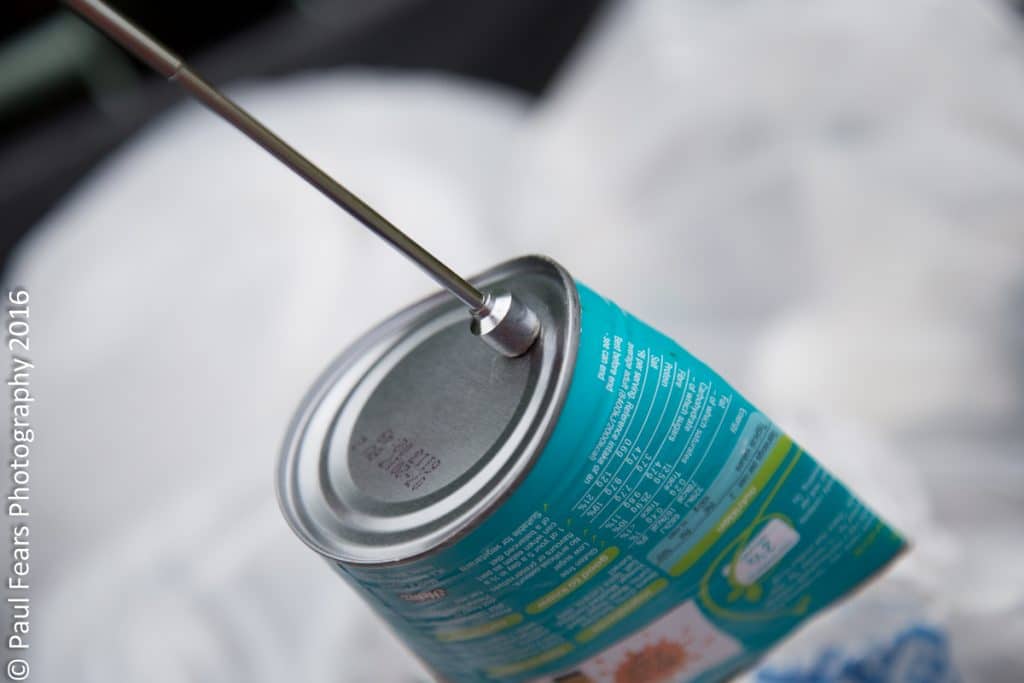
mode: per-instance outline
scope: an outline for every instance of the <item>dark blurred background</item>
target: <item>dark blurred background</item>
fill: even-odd
[[[500,83],[535,96],[540,95],[604,1],[494,0],[251,0],[246,3],[179,1],[113,0],[109,2],[188,60],[213,83],[283,75],[297,70],[352,65],[443,71]],[[146,122],[184,96],[56,2],[6,0],[0,28],[0,273],[5,268],[11,248],[81,176]]]

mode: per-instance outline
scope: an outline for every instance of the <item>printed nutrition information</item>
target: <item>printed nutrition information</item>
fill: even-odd
[[[616,396],[612,410],[599,439],[587,458],[591,465],[584,481],[587,486],[572,508],[591,528],[610,532],[616,541],[640,546],[676,527],[682,518],[682,508],[706,517],[715,507],[697,477],[713,449],[724,425],[734,436],[747,410],[735,414],[732,427],[726,425],[735,394],[671,354],[656,353],[649,347],[640,347],[618,335],[603,335],[597,379],[603,383],[605,391]]]
[[[19,288],[8,292],[7,321],[7,346],[10,358],[10,368],[7,380],[10,405],[10,436],[9,479],[6,500],[9,534],[9,557],[6,602],[10,613],[5,641],[7,653],[5,666],[7,679],[14,681],[23,681],[29,679],[30,667],[28,659],[30,626],[30,506],[31,496],[30,455],[35,436],[31,418],[32,408],[35,402],[32,386],[32,378],[35,368],[31,355],[29,292]]]

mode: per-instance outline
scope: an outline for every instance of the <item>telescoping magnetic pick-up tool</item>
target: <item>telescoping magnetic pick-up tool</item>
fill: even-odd
[[[127,19],[100,0],[66,0],[66,4],[89,22],[168,79],[178,84],[209,109],[237,128],[364,225],[412,261],[468,308],[471,316],[471,331],[497,351],[506,357],[517,357],[529,351],[541,331],[536,314],[508,291],[482,291],[460,276],[358,197],[335,180],[196,73],[180,58]]]

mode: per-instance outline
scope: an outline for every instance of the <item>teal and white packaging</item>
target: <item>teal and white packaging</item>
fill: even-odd
[[[787,634],[873,577],[905,548],[905,541],[715,372],[671,340],[579,283],[579,341],[567,395],[549,438],[517,485],[470,529],[440,547],[411,560],[377,564],[332,560],[332,564],[377,610],[419,657],[442,679],[455,682],[530,681],[642,683],[723,680],[752,664]],[[398,436],[389,430],[376,438],[362,438],[369,459],[393,447]]]

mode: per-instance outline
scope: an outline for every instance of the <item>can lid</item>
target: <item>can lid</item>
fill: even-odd
[[[528,353],[518,358],[502,357],[472,335],[464,309],[442,293],[412,305],[371,330],[336,359],[306,397],[288,432],[277,478],[279,502],[291,527],[307,544],[328,557],[349,563],[374,564],[407,561],[451,542],[473,526],[514,489],[548,439],[566,398],[575,361],[580,319],[578,294],[570,275],[557,263],[542,257],[523,257],[498,266],[472,279],[479,287],[509,289],[539,316],[541,335]]]

